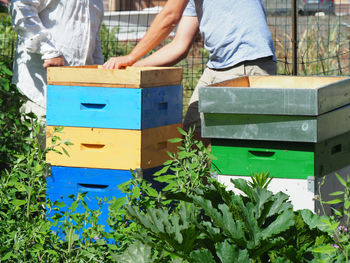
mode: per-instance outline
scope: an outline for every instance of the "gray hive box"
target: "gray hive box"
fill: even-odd
[[[350,131],[350,78],[344,77],[318,77],[274,76],[246,76],[199,88],[199,111],[203,113],[202,124],[202,137],[211,138],[287,141],[304,142],[318,142],[341,134]]]

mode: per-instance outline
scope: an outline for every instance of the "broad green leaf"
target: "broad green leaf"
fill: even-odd
[[[252,199],[252,190],[253,188],[249,186],[246,180],[240,178],[238,179],[234,179],[229,180],[234,184],[235,188],[239,189],[240,190],[244,193],[251,199]]]
[[[149,263],[153,262],[152,259],[152,252],[150,247],[144,244],[139,241],[136,241],[136,242],[125,250],[123,254],[119,255],[115,255],[113,258],[118,262],[129,263]]]
[[[117,186],[119,190],[121,190],[124,194],[129,188],[130,190],[130,186],[131,182],[129,181],[122,183]]]
[[[292,209],[293,207],[293,205],[288,201],[289,197],[289,196],[282,192],[278,192],[277,194],[274,194],[275,199],[266,217],[269,217],[276,214],[280,214],[283,211],[287,209]]]
[[[337,250],[338,249],[330,245],[323,245],[325,246],[321,246],[313,249],[311,250],[316,253],[321,253],[328,254],[328,255],[336,253]]]
[[[68,140],[64,140],[60,143],[62,143],[67,146],[71,146],[75,144],[73,143]]]
[[[76,210],[78,206],[78,202],[77,201],[73,201],[70,207],[69,207],[71,211],[74,211],[72,212],[76,211]]]
[[[255,209],[256,217],[257,219],[261,217],[264,208],[267,204],[267,203],[273,196],[272,192],[262,188],[254,188],[252,192],[253,201],[255,205]],[[263,218],[264,220],[265,216],[265,214]]]
[[[335,215],[340,217],[343,216],[342,212],[337,210],[337,209],[332,208],[333,212]]]
[[[161,175],[163,176],[159,176],[153,179],[156,181],[161,182],[168,182],[172,180],[177,178],[177,176],[175,175]]]
[[[231,212],[226,204],[219,204],[219,208],[222,213],[213,207],[211,201],[199,196],[194,196],[193,199],[195,204],[199,205],[200,207],[204,209],[205,213],[213,220],[215,226],[221,228],[224,233],[231,238],[236,242],[241,245],[245,244],[244,238],[243,227],[242,222],[235,221]]]
[[[326,223],[329,222],[329,218],[324,216],[319,216],[313,213],[309,210],[305,209],[297,211],[301,214],[302,218],[307,225],[308,225],[310,229],[312,229],[316,228],[324,232],[332,232],[334,228],[330,228],[330,224]]]
[[[327,201],[323,203],[330,204],[338,204],[344,202],[344,200],[340,198],[338,198],[328,201]]]
[[[249,255],[247,250],[240,250],[237,246],[229,244],[227,241],[222,242],[224,243],[220,243],[216,245],[216,250],[217,254],[221,261],[223,263],[242,262],[242,263],[247,262],[249,262]]]
[[[170,190],[172,190],[177,187],[178,187],[178,184],[172,181],[168,182],[167,183],[169,184],[162,189],[165,193],[166,192]]]
[[[177,130],[180,131],[178,132],[184,136],[188,135],[187,134],[182,128],[178,127],[177,126]]]
[[[164,166],[171,165],[173,161],[174,160],[168,160],[163,163]]]
[[[132,196],[133,194],[134,198],[138,199],[140,196],[140,189],[137,185],[136,187],[134,187],[132,191]]]
[[[340,183],[345,187],[347,187],[347,185],[345,181],[340,175],[336,173],[335,175]]]
[[[55,132],[59,133],[63,131],[64,127],[62,126],[55,126],[54,131]]]
[[[329,194],[331,196],[342,195],[345,193],[342,191],[336,191],[338,192],[334,192]]]
[[[179,200],[184,201],[189,203],[193,201],[192,200],[186,193],[182,192],[166,192],[165,191],[164,196],[167,200],[177,200],[177,201]]]
[[[152,187],[146,187],[148,188],[144,190],[147,194],[149,196],[154,197],[158,197],[159,195],[158,191]]]
[[[154,224],[153,226],[153,222],[151,222],[148,216],[144,216],[146,215],[140,213],[139,208],[135,206],[131,206],[127,205],[126,208],[127,213],[135,220],[139,221],[139,223],[150,230],[156,232],[153,230]]]
[[[22,192],[26,191],[25,185],[19,182],[15,182],[15,186],[18,191]]]
[[[3,72],[3,73],[8,75],[11,76],[13,75],[12,71],[5,66],[2,66],[1,69]]]
[[[183,141],[183,139],[179,138],[174,138],[172,139],[168,139],[169,142],[174,143],[178,143]]]
[[[191,252],[190,256],[192,260],[192,262],[197,263],[215,263],[215,259],[214,261],[212,254],[208,251],[210,250],[205,249],[203,250],[195,250],[192,252]]]
[[[15,206],[21,206],[25,204],[26,204],[27,201],[25,200],[16,199],[12,201],[12,204]]]
[[[2,257],[1,261],[5,261],[9,259],[10,259],[13,254],[13,253],[14,252],[10,251],[8,252]]]
[[[56,201],[52,204],[60,208],[65,207],[65,203],[63,202]]]
[[[167,172],[170,166],[169,165],[165,165],[163,168],[155,173],[154,174],[155,176],[165,174],[163,173]]]
[[[280,215],[270,224],[265,228],[263,228],[260,234],[262,241],[266,240],[288,229],[292,226],[294,225],[294,215],[293,210],[289,209],[291,210],[286,210]]]

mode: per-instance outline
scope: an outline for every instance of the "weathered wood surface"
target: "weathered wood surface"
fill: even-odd
[[[96,65],[91,66],[49,67],[47,70],[47,80],[48,84],[55,85],[84,86],[122,87],[131,88],[143,88],[168,85],[180,85],[182,81],[182,68],[178,67],[128,67],[124,69],[104,69],[100,66]]]
[[[350,131],[350,105],[348,105],[324,114],[317,116],[276,115],[258,114],[242,114],[208,113],[204,113],[204,118],[202,118],[202,136],[208,138],[244,139],[251,140],[291,141],[298,142],[318,142]]]
[[[273,114],[292,115],[315,116],[325,113],[350,103],[350,78],[344,77],[307,77],[285,76],[250,76],[230,80],[205,87],[199,88],[199,111],[206,113],[231,113],[254,114]]]

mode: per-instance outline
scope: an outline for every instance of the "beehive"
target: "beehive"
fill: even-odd
[[[182,122],[182,98],[181,69],[177,68],[135,68],[131,67],[124,70],[107,70],[89,67],[64,67],[60,68],[48,68],[47,102],[47,125],[52,126],[58,125],[63,126],[128,129],[144,129],[158,127]]]
[[[205,115],[202,121],[202,136],[210,138],[261,140],[304,142],[318,142],[344,133],[350,130],[350,122],[347,121],[350,116],[350,79],[343,77],[304,77],[282,76],[250,76],[235,79],[205,87],[199,88],[199,111]]]
[[[297,209],[307,208],[316,211],[320,206],[315,200],[315,196],[319,193],[318,184],[324,177],[327,182],[322,193],[328,193],[335,189],[336,181],[335,172],[345,176],[344,171],[349,171],[350,163],[350,101],[350,79],[345,77],[306,77],[284,76],[246,76],[199,88],[199,111],[203,113],[202,124],[202,136],[212,139],[211,149],[213,154],[217,159],[212,161],[213,170],[218,173],[218,180],[232,189],[231,179],[242,178],[248,180],[253,173],[268,172],[273,179],[269,189],[275,192],[283,191],[290,195],[292,201]]]
[[[64,201],[69,205],[72,201],[67,197],[71,194],[76,194],[80,191],[87,191],[88,205],[91,209],[95,209],[99,206],[96,197],[109,199],[123,195],[115,185],[128,181],[131,177],[130,169],[136,171],[142,171],[145,177],[151,181],[153,173],[168,159],[168,151],[175,153],[177,145],[169,143],[169,139],[181,136],[176,128],[181,127],[182,117],[182,68],[162,68],[148,67],[144,68],[130,67],[120,70],[106,70],[99,66],[84,66],[82,67],[59,67],[49,68],[47,72],[47,146],[52,146],[51,136],[57,135],[63,140],[68,140],[74,144],[66,148],[70,156],[49,152],[46,157],[47,161],[52,165],[52,176],[48,178],[48,198],[52,200]],[[102,207],[101,223],[105,224],[108,213],[108,204]],[[55,126],[64,126],[61,134],[54,134]]]

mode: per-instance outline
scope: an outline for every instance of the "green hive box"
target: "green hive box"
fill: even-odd
[[[269,172],[271,177],[280,178],[305,179],[309,177],[323,176],[349,165],[350,161],[350,132],[318,143],[283,142],[271,141],[237,140],[217,139],[212,139],[211,152],[216,158],[212,163],[212,167],[218,174],[223,175],[249,176],[254,173]]]
[[[350,131],[350,78],[342,77],[307,77],[285,76],[246,76],[204,87],[199,88],[199,111],[203,113],[202,124],[202,136],[209,138],[279,141],[302,142],[319,142]]]

